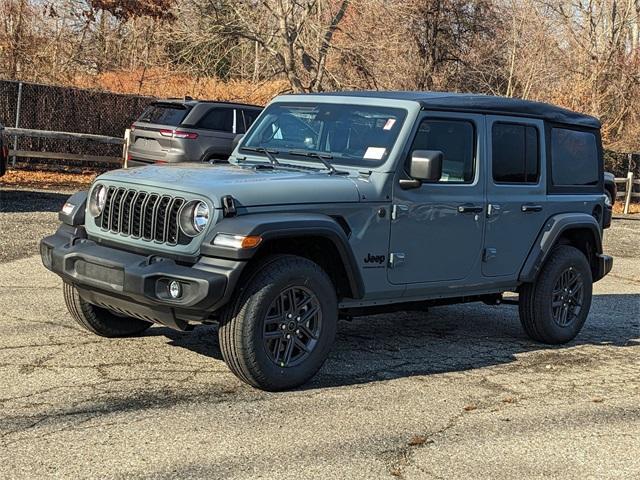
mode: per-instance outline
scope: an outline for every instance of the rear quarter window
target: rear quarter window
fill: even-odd
[[[179,126],[186,116],[189,110],[187,107],[181,105],[159,104],[152,104],[145,110],[138,120],[138,122],[157,124],[175,126]]]
[[[551,160],[552,180],[553,186],[592,186],[599,184],[599,167],[598,142],[595,134],[591,132],[561,128],[551,128]]]

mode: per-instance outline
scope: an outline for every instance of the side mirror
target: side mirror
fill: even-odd
[[[407,189],[417,188],[421,186],[423,182],[436,182],[440,180],[442,173],[442,166],[444,155],[442,151],[430,150],[416,150],[412,152],[410,161],[409,170],[410,179],[400,179],[400,188]]]
[[[412,178],[424,182],[436,182],[440,180],[442,173],[442,166],[444,155],[442,151],[430,150],[416,150],[412,152],[410,162],[409,173]]]
[[[244,136],[244,134],[236,134],[232,142],[232,150],[236,150],[235,149],[240,142]]]

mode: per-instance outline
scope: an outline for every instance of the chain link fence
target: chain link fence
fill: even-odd
[[[125,131],[153,99],[150,97],[110,93],[84,89],[11,81],[0,80],[0,122],[6,126],[40,130],[85,133],[122,137]],[[110,145],[84,140],[67,140],[44,138],[19,137],[15,146],[12,138],[9,145],[15,150],[67,153],[119,157],[123,148],[117,145]],[[46,160],[38,159],[37,164],[48,163]],[[18,159],[23,164],[27,159]],[[80,166],[88,166],[85,162]]]
[[[84,89],[12,81],[0,80],[0,122],[8,127],[18,127],[30,129],[84,133],[121,137],[126,130],[154,98],[142,96],[118,94]],[[121,155],[121,146],[103,144],[87,140],[64,140],[58,139],[19,137],[15,146],[12,140],[9,144],[13,150],[66,153],[117,157]],[[640,154],[631,155],[607,150],[605,154],[605,169],[613,173],[617,177],[625,177],[630,170],[636,177],[640,177]],[[57,165],[60,161],[48,162],[44,158],[28,162],[42,164],[53,163]],[[73,161],[65,161],[65,165],[74,165]],[[91,166],[85,162],[76,166]],[[19,159],[22,164],[27,159]]]
[[[604,155],[605,170],[613,173],[615,177],[627,177],[628,172],[632,172],[636,178],[640,178],[640,154],[621,153],[608,150],[605,150]]]

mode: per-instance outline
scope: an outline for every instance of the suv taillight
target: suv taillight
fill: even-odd
[[[8,146],[4,145],[6,146],[2,146],[2,148],[0,152],[0,158],[8,158],[9,154],[9,150]]]
[[[162,136],[174,138],[191,139],[197,139],[199,134],[192,132],[188,132],[176,130],[160,129],[160,133]]]

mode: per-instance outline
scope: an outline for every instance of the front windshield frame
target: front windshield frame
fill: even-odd
[[[334,165],[371,169],[380,167],[388,160],[398,143],[409,114],[408,108],[396,105],[360,104],[312,101],[303,100],[275,102],[266,107],[239,144],[237,151],[261,157],[267,156],[259,152],[242,151],[244,147],[255,148],[267,148],[286,164],[315,164],[320,168],[324,168],[317,159],[301,157],[300,152],[321,155]],[[301,122],[299,116],[307,115],[307,122],[314,122],[314,128],[308,123],[300,129],[309,128],[309,138],[305,137],[302,142],[283,138],[281,129],[281,141],[273,141],[275,136],[274,125],[278,120],[284,120],[284,114],[290,120]],[[344,125],[345,118],[349,127],[341,132],[346,133],[345,148],[331,148],[331,135],[337,138],[340,119]],[[368,135],[368,139],[362,140],[354,130],[357,126]],[[346,149],[352,139],[361,143],[360,148]],[[265,142],[264,131],[271,127],[271,138]],[[317,120],[322,114],[327,120]],[[299,114],[297,119],[293,113]]]

